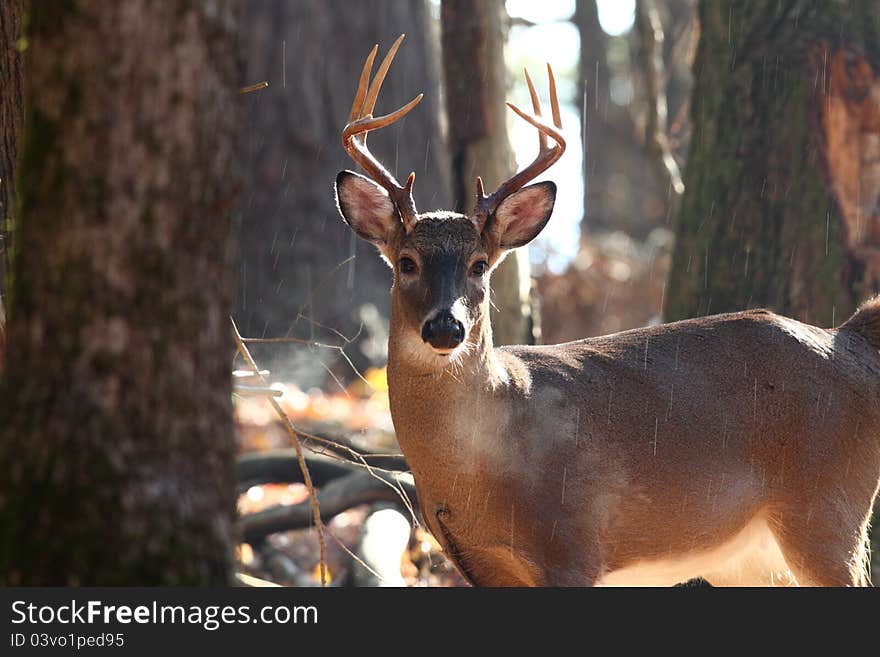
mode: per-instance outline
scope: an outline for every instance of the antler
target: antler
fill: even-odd
[[[527,167],[500,185],[496,191],[487,197],[484,193],[483,183],[480,177],[477,178],[477,198],[471,219],[478,232],[482,231],[488,218],[506,197],[512,194],[553,165],[563,154],[566,146],[564,137],[559,131],[562,127],[555,81],[552,70],[548,63],[547,67],[549,80],[550,98],[553,126],[549,125],[541,120],[541,105],[528,71],[524,69],[525,77],[529,90],[535,115],[527,114],[511,103],[506,103],[508,107],[538,130],[539,134],[539,152],[535,160]],[[548,136],[556,142],[553,146],[549,146]]]
[[[376,117],[372,115],[384,78],[405,35],[401,34],[392,46],[377,71],[374,80],[370,83],[372,67],[379,45],[374,46],[365,62],[347,124],[342,133],[343,146],[351,158],[364,169],[373,180],[387,190],[399,213],[406,230],[410,230],[416,219],[417,213],[412,193],[415,176],[414,172],[410,174],[405,185],[400,185],[397,181],[368,150],[366,145],[367,135],[370,131],[387,126],[401,119],[419,103],[424,94],[420,94],[404,106],[387,115]]]

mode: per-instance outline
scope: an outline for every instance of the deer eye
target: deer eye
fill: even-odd
[[[485,261],[478,261],[472,266],[471,271],[472,276],[481,276],[485,274],[488,268],[488,263]]]
[[[412,274],[416,272],[417,267],[415,262],[411,258],[407,257],[403,257],[399,260],[398,265],[399,271],[404,274]]]

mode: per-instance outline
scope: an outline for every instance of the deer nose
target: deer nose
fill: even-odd
[[[465,334],[463,324],[455,318],[448,309],[437,313],[430,319],[424,323],[422,330],[422,339],[437,349],[452,349],[458,346],[464,340]]]

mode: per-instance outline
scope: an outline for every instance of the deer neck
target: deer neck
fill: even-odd
[[[481,318],[471,331],[466,346],[454,361],[438,364],[413,332],[402,329],[395,319],[401,315],[392,302],[388,363],[388,381],[392,416],[398,441],[418,481],[430,480],[436,477],[444,478],[446,473],[473,458],[467,444],[480,439],[480,423],[489,420],[503,402],[505,389],[509,384],[509,376],[493,348],[488,303],[481,314]]]

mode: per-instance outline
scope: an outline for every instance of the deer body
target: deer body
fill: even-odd
[[[496,348],[488,359],[478,352],[452,372],[414,376],[392,334],[389,357],[389,386],[398,440],[412,468],[426,521],[473,583],[491,585],[672,584],[701,576],[716,584],[860,583],[863,576],[863,534],[880,474],[880,356],[864,337],[852,331],[824,331],[761,310],[686,321],[555,346]],[[484,359],[497,371],[487,374]]]
[[[553,126],[544,122],[530,79],[534,116],[510,107],[540,131],[537,159],[487,197],[478,178],[477,204],[471,214],[417,213],[412,196],[414,173],[402,186],[366,150],[366,133],[398,120],[417,105],[420,96],[392,114],[373,118],[373,107],[399,38],[367,88],[376,48],[367,59],[343,139],[346,150],[373,178],[342,171],[335,182],[340,214],[358,235],[376,245],[394,271],[388,369],[391,410],[398,441],[413,472],[424,520],[466,577],[478,585],[673,584],[700,576],[716,584],[865,585],[867,527],[880,476],[880,297],[866,304],[839,329],[824,330],[760,310],[695,319],[554,346],[494,348],[489,320],[489,276],[506,252],[531,241],[550,219],[556,186],[546,182],[523,186],[559,158],[565,148],[552,74],[548,68]]]

